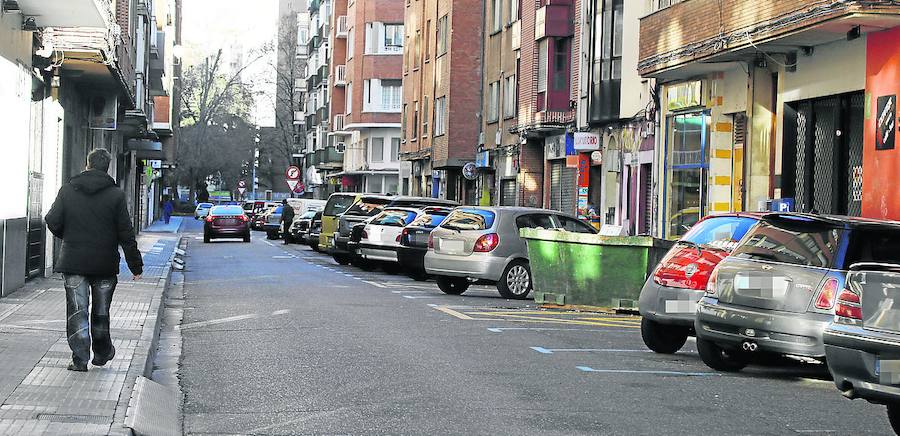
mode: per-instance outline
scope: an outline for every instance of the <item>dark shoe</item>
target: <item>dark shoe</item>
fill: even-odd
[[[73,362],[68,365],[67,369],[70,371],[81,372],[87,372],[88,370],[87,365],[74,362]]]
[[[103,366],[110,361],[115,357],[115,349],[113,346],[112,350],[111,354],[110,354],[106,357],[102,357],[95,355],[91,363],[95,366]]]

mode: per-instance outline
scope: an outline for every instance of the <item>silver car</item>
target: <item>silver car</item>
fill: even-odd
[[[371,261],[385,262],[393,264],[397,263],[397,251],[400,246],[400,238],[404,227],[416,219],[423,212],[417,209],[388,207],[382,212],[367,222],[361,235],[359,245],[359,254],[364,260]]]
[[[896,224],[856,218],[799,214],[771,214],[763,217],[759,224],[751,229],[732,254],[718,265],[708,282],[706,293],[698,304],[695,326],[699,354],[705,363],[713,369],[724,371],[737,371],[746,366],[752,353],[765,353],[812,358],[820,360],[824,358],[823,332],[833,319],[835,302],[840,290],[844,288],[848,268],[853,262],[872,261],[872,250],[866,251],[872,234],[900,229]]]
[[[847,279],[847,287],[838,295],[834,321],[825,332],[824,337],[826,360],[836,386],[849,399],[861,398],[877,404],[886,404],[889,419],[895,432],[900,433],[900,263],[900,231],[893,234],[883,234],[871,244],[873,250],[889,251],[884,257],[893,257],[892,264],[860,263],[853,265]]]
[[[495,283],[501,296],[512,299],[525,299],[531,291],[533,282],[530,269],[526,244],[519,234],[521,228],[539,228],[595,234],[594,228],[572,216],[550,210],[527,208],[497,207],[461,207],[454,210],[429,236],[429,250],[425,257],[425,269],[428,274],[435,276],[440,289],[447,294],[458,295],[466,291],[473,281],[484,281]]]

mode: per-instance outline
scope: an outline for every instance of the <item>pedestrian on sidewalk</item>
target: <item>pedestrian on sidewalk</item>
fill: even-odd
[[[47,228],[62,241],[61,252],[54,271],[63,273],[67,304],[67,326],[68,343],[73,353],[72,362],[67,368],[72,371],[86,371],[92,348],[94,356],[91,364],[101,367],[114,358],[115,350],[110,337],[110,305],[117,283],[120,259],[118,247],[122,247],[129,268],[135,280],[139,280],[143,271],[143,261],[137,245],[131,219],[127,207],[125,194],[108,174],[111,156],[107,149],[97,148],[88,155],[86,170],[70,179],[61,189],[46,218]],[[88,310],[89,304],[91,308],[89,320]]]
[[[174,211],[174,206],[172,201],[167,195],[164,200],[163,209],[163,216],[165,224],[169,224],[172,215]]]
[[[288,202],[285,198],[282,203],[281,225],[283,233],[284,245],[288,245],[290,242],[290,228],[294,220],[295,214],[292,206]]]

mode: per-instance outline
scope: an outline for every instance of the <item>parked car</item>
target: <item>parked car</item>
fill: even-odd
[[[236,205],[228,206],[215,206],[210,208],[204,224],[204,242],[209,243],[212,239],[224,237],[227,238],[242,238],[244,242],[250,242],[251,238],[249,224],[249,219],[244,213],[242,206]]]
[[[706,217],[693,226],[668,252],[647,280],[640,293],[639,306],[642,317],[641,332],[644,343],[652,350],[658,353],[672,354],[681,349],[689,336],[694,334],[693,329],[697,303],[705,292],[708,280],[715,267],[736,248],[739,242],[760,218],[761,214],[731,213]]]
[[[435,276],[440,289],[447,294],[458,295],[465,292],[472,281],[484,281],[495,283],[501,296],[512,299],[525,299],[531,291],[533,283],[525,241],[518,235],[521,228],[541,228],[582,233],[596,234],[597,230],[573,216],[550,210],[508,207],[460,207],[453,211],[429,236],[429,250],[425,257],[425,268],[427,273]]]
[[[892,235],[870,243],[870,249],[881,251],[882,256],[877,257],[892,258],[890,263],[858,263],[851,266],[845,288],[838,294],[834,320],[824,332],[824,346],[827,364],[836,386],[849,399],[865,399],[873,403],[886,405],[889,419],[895,432],[900,435],[900,261],[900,237]]]
[[[413,279],[420,281],[427,279],[428,275],[425,269],[424,260],[428,250],[428,242],[430,233],[441,224],[453,210],[449,208],[439,207],[428,207],[410,224],[403,228],[397,253],[398,262],[402,270]]]
[[[732,254],[719,264],[709,279],[706,293],[699,302],[695,325],[698,351],[704,362],[713,369],[724,371],[738,371],[747,365],[751,355],[761,353],[803,357],[821,360],[825,357],[823,332],[833,318],[835,301],[840,290],[844,288],[848,268],[856,262],[880,262],[888,252],[870,247],[886,236],[896,237],[900,232],[900,224],[856,218],[802,214],[768,214],[753,227]]]
[[[319,244],[320,240],[320,235],[322,227],[322,211],[316,213],[311,221],[309,230],[304,233],[304,238],[301,242],[305,243],[316,252],[320,252],[322,251]]]
[[[278,206],[277,204],[267,204],[266,209],[262,210],[256,214],[253,218],[251,222],[251,229],[260,231],[264,230],[264,226],[267,221],[267,218],[270,213],[273,213]]]
[[[272,240],[281,238],[284,231],[281,221],[284,205],[278,204],[274,209],[266,215],[263,227],[267,234],[267,238]],[[322,200],[304,199],[295,199],[287,199],[288,205],[294,209],[295,217],[302,215],[308,211],[324,207],[326,202]],[[289,226],[286,230],[290,230]]]
[[[295,218],[290,228],[289,235],[291,239],[289,242],[297,243],[300,242],[306,243],[305,238],[305,234],[309,229],[313,219],[319,211],[315,210],[308,210],[301,215]]]
[[[196,220],[204,219],[208,214],[210,210],[214,205],[211,203],[199,203],[195,209],[194,215]]]
[[[400,246],[401,235],[405,227],[425,211],[418,209],[410,208],[388,207],[384,211],[367,221],[361,234],[359,244],[359,256],[363,262],[379,263],[385,266],[386,270],[390,272],[399,271],[399,267],[397,253]]]
[[[339,223],[339,216],[352,206],[363,194],[357,193],[335,193],[330,196],[323,210],[319,247],[324,252],[330,253],[334,247],[335,237]]]
[[[334,235],[333,245],[329,249],[329,253],[338,264],[346,265],[353,261],[356,253],[348,247],[353,227],[358,224],[381,213],[388,204],[392,201],[393,197],[389,197],[380,195],[366,195],[361,197],[338,218],[338,225]]]

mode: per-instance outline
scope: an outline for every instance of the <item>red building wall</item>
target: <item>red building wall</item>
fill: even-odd
[[[900,112],[895,109],[900,93],[900,26],[890,30],[867,34],[867,79],[866,84],[867,102],[864,139],[863,174],[863,216],[872,218],[900,220],[900,197],[896,191],[900,183],[900,131],[898,131],[898,116]],[[891,122],[893,133],[893,149],[876,150],[876,136],[880,119]],[[879,99],[893,96],[893,111],[890,115],[890,120],[879,111]]]

